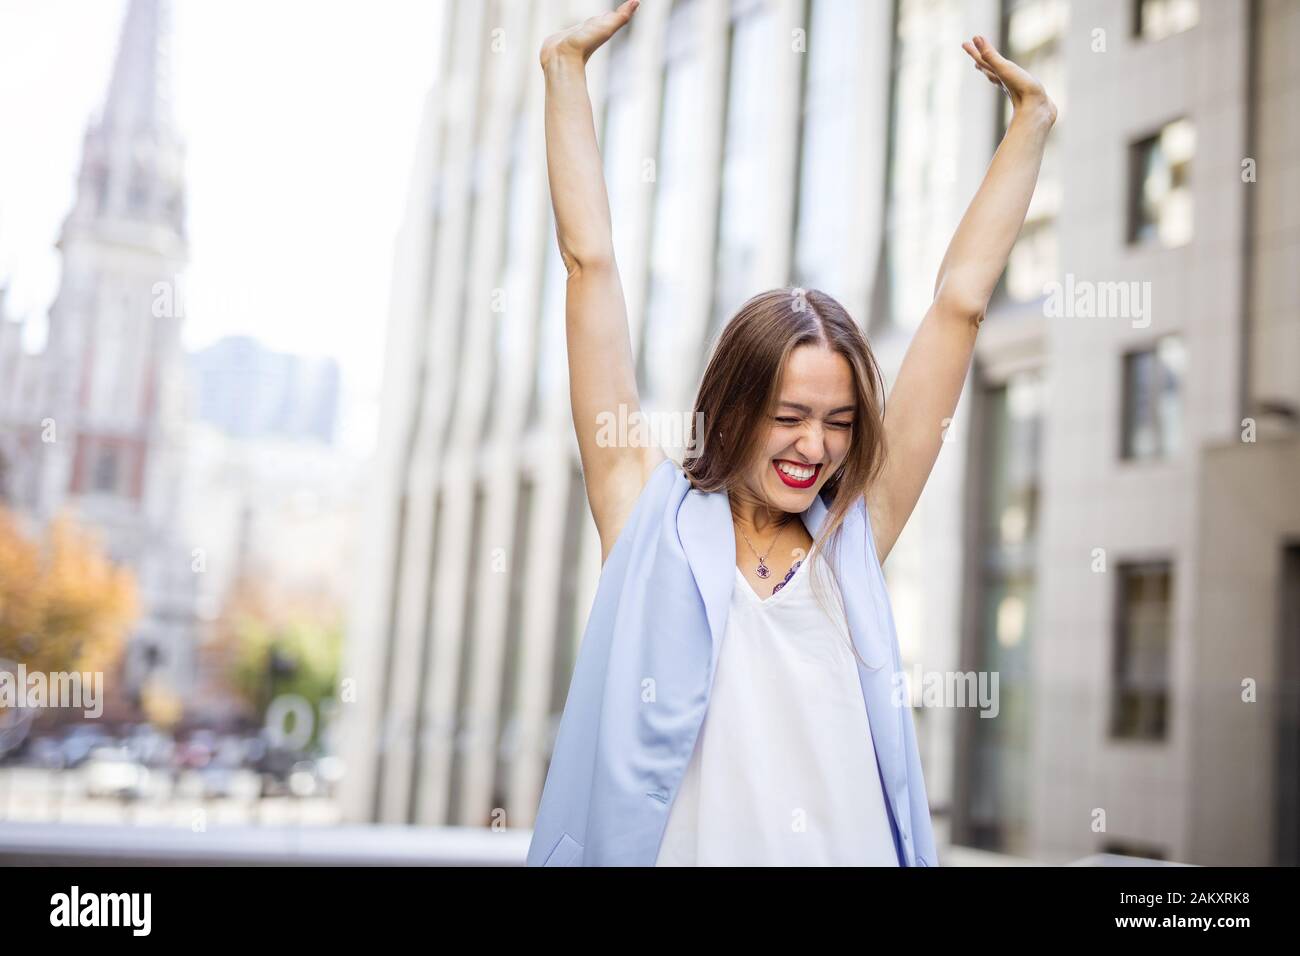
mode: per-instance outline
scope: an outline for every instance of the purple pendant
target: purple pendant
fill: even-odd
[[[761,560],[756,570],[756,574],[761,578],[765,579],[769,577],[771,573],[770,570]]]

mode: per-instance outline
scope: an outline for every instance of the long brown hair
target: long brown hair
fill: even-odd
[[[851,368],[855,394],[855,415],[848,452],[840,469],[827,480],[820,493],[829,510],[812,547],[812,555],[821,556],[826,542],[837,540],[844,519],[860,494],[864,494],[881,471],[886,453],[883,428],[884,382],[876,359],[860,327],[836,299],[819,290],[785,287],[760,293],[745,302],[720,333],[704,372],[695,402],[690,446],[697,454],[684,460],[683,470],[692,487],[704,492],[746,490],[749,465],[762,445],[778,404],[786,363],[793,350],[804,345],[823,346],[843,356]],[[706,434],[696,435],[694,423],[702,421]]]

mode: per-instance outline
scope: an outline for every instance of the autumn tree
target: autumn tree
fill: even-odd
[[[14,515],[0,507],[0,658],[25,665],[29,672],[110,671],[120,658],[125,640],[139,611],[134,574],[109,560],[96,538],[65,515],[49,523],[41,541],[27,536]]]

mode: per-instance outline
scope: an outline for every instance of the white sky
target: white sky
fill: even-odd
[[[250,333],[274,349],[336,357],[343,370],[342,442],[354,452],[370,449],[377,413],[394,241],[405,201],[422,101],[432,77],[437,5],[426,0],[174,0],[173,62],[176,114],[187,143],[188,223],[191,243],[185,342],[192,349],[227,334]],[[10,315],[42,319],[56,292],[60,262],[53,244],[71,206],[85,122],[103,103],[126,0],[0,0],[0,281],[10,280]]]

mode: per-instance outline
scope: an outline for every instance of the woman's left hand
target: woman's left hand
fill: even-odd
[[[1040,82],[1018,65],[1003,56],[984,37],[976,35],[972,40],[963,42],[962,47],[973,59],[976,67],[994,84],[1003,89],[1010,98],[1016,113],[1036,113],[1046,118],[1049,123],[1054,123],[1057,116],[1057,109]]]

